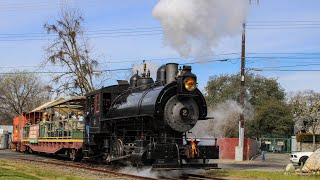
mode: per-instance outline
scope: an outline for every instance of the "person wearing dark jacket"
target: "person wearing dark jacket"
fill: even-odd
[[[90,134],[89,132],[90,130],[90,122],[91,116],[90,112],[87,112],[87,114],[85,118],[85,127],[86,135],[89,141]]]
[[[262,161],[265,161],[266,160],[265,156],[267,149],[267,147],[265,143],[266,142],[262,142],[260,148],[262,156]]]

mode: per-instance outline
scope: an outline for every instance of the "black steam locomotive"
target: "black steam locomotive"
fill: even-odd
[[[161,66],[157,71],[157,78],[155,82],[150,76],[150,70],[146,71],[146,66],[144,63],[144,71],[140,76],[138,73],[132,76],[129,83],[126,81],[118,81],[118,85],[106,87],[87,94],[86,97],[86,109],[88,114],[86,118],[86,132],[83,153],[84,159],[97,159],[108,162],[119,161],[126,161],[138,166],[143,165],[151,165],[155,168],[173,168],[196,167],[204,168],[209,167],[215,167],[217,164],[208,164],[206,160],[219,158],[219,149],[217,145],[207,146],[201,146],[196,139],[187,138],[187,134],[190,129],[194,127],[198,120],[206,120],[207,112],[207,106],[204,98],[202,94],[197,88],[197,77],[191,71],[191,66],[183,66],[180,70],[178,64],[171,63]],[[196,163],[193,161],[199,159],[202,161]]]

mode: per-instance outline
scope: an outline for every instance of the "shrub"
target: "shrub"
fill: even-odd
[[[313,142],[313,135],[310,133],[299,133],[301,134],[297,134],[296,137],[297,142]],[[315,135],[316,138],[316,142],[320,142],[320,135],[318,134]]]

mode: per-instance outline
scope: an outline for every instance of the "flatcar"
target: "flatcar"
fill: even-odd
[[[219,158],[219,147],[215,144],[208,146],[199,145],[198,138],[188,138],[189,132],[199,120],[205,121],[207,114],[207,106],[203,95],[197,87],[197,76],[191,72],[191,66],[180,66],[174,63],[170,63],[161,66],[157,71],[157,77],[154,82],[145,64],[142,74],[137,73],[132,76],[130,81],[118,81],[118,85],[108,86],[86,94],[85,98],[73,98],[59,102],[52,102],[28,114],[22,115],[24,117],[31,116],[35,119],[44,116],[43,107],[50,109],[50,120],[45,123],[41,122],[37,124],[35,121],[23,120],[19,126],[15,126],[15,130],[21,132],[22,142],[28,143],[16,143],[17,149],[31,152],[62,153],[69,155],[72,159],[93,160],[101,162],[129,162],[134,166],[150,165],[156,169],[170,169],[191,167],[196,168],[209,168],[216,167],[216,164],[209,164],[207,160]],[[82,112],[82,120],[69,118],[73,113]],[[53,119],[64,115],[68,117],[61,121]],[[59,126],[63,126],[64,132],[59,131]],[[75,127],[70,121],[81,125]],[[32,137],[38,140],[32,142]],[[64,106],[64,112],[60,109]],[[38,129],[32,126],[39,126]],[[39,146],[45,148],[35,148]]]
[[[85,102],[85,97],[73,97],[69,99],[63,99],[63,98],[46,103],[30,112],[15,116],[13,120],[14,129],[13,142],[13,149],[24,152],[35,153],[60,154],[64,154],[68,156],[74,161],[78,157],[74,156],[82,151],[84,128],[84,122],[79,120],[77,117],[78,114],[83,114]]]

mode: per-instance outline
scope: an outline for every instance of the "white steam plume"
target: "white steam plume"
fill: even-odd
[[[140,168],[140,169],[132,167],[126,167],[120,170],[121,174],[122,173],[134,175],[145,177],[153,178],[157,178],[158,174],[156,172],[152,172],[151,168]]]
[[[183,174],[205,174],[205,171],[203,170],[197,170],[193,169],[191,170],[187,169],[183,170],[179,170],[161,171],[153,171],[151,168],[147,167],[140,168],[130,167],[126,167],[121,169],[120,168],[119,172],[122,173],[134,175],[151,178],[155,178],[156,179],[161,177],[172,178],[178,178]]]
[[[160,0],[153,10],[152,15],[161,22],[164,32],[166,43],[173,48],[183,57],[189,57],[194,56],[201,59],[207,56],[212,56],[213,50],[217,45],[220,39],[227,36],[233,36],[238,34],[241,32],[242,26],[246,16],[248,7],[248,0]]]
[[[217,138],[221,138],[229,135],[224,133],[226,133],[225,128],[234,129],[236,130],[238,127],[239,116],[240,114],[243,110],[241,106],[235,101],[231,100],[228,100],[224,102],[219,104],[213,108],[208,108],[208,117],[214,117],[214,119],[211,119],[202,121],[198,121],[195,127],[191,130],[194,135],[199,138],[204,137],[213,138],[213,137]],[[246,119],[248,120],[252,118],[254,114],[251,106],[247,101],[245,104],[245,109]]]

